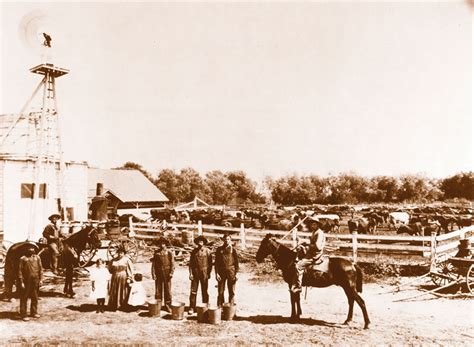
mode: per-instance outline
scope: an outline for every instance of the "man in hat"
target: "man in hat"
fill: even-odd
[[[206,238],[202,235],[197,237],[194,241],[197,245],[197,246],[191,253],[189,265],[189,278],[191,282],[190,303],[189,314],[193,313],[196,307],[196,300],[199,283],[201,284],[202,303],[207,305],[209,301],[208,288],[208,280],[209,280],[212,268],[212,253],[206,246],[208,242]]]
[[[215,272],[218,283],[218,293],[217,304],[220,308],[224,302],[224,294],[226,282],[227,283],[229,298],[229,303],[234,303],[235,291],[235,287],[237,279],[237,274],[239,270],[239,262],[237,253],[234,247],[233,248],[231,237],[229,233],[225,233],[222,238],[224,244],[217,249],[215,255]]]
[[[156,250],[152,259],[152,265],[151,269],[152,277],[155,281],[155,299],[163,301],[163,295],[165,305],[163,306],[164,310],[171,311],[170,307],[172,299],[172,289],[171,282],[173,275],[175,266],[174,257],[174,252],[167,248],[170,246],[170,242],[162,236],[158,241],[158,249]]]
[[[296,275],[295,282],[292,287],[292,292],[301,292],[302,288],[302,280],[305,269],[310,266],[319,262],[323,254],[326,241],[326,237],[324,232],[321,227],[321,224],[316,220],[308,217],[307,225],[309,230],[312,234],[310,238],[310,243],[303,255],[301,259],[295,264],[296,268]]]
[[[472,257],[471,248],[471,244],[470,239],[461,239],[458,246],[458,251],[455,256],[455,257],[471,259]]]
[[[51,270],[54,274],[58,274],[58,261],[60,253],[60,245],[61,239],[59,229],[57,223],[60,219],[60,214],[54,214],[47,218],[51,221],[45,228],[42,236],[46,238],[51,255]]]
[[[20,258],[18,276],[19,284],[21,288],[20,305],[20,313],[21,317],[24,321],[28,321],[27,312],[27,303],[29,297],[31,300],[30,315],[35,318],[39,318],[38,309],[38,301],[39,289],[42,279],[42,266],[40,257],[36,253],[36,249],[31,245],[27,250],[27,254]]]

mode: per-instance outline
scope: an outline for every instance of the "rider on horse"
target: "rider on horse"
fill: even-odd
[[[60,255],[61,241],[61,235],[57,223],[61,218],[59,214],[54,214],[47,218],[51,221],[45,228],[42,235],[46,238],[48,246],[50,250],[51,254],[51,269],[54,274],[58,274],[58,260]]]
[[[309,217],[308,220],[307,225],[312,234],[310,238],[310,244],[306,246],[302,244],[297,247],[298,254],[302,254],[300,256],[301,259],[295,263],[296,271],[297,277],[296,275],[295,282],[291,289],[294,292],[301,292],[302,288],[302,281],[305,270],[315,263],[316,265],[321,258],[323,254],[326,241],[325,242],[326,238],[323,230],[321,229],[319,221]]]

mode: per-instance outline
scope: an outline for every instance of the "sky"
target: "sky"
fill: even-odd
[[[364,176],[422,174],[432,177],[444,177],[464,171],[474,170],[472,63],[472,13],[468,2],[337,2],[205,2],[177,3],[173,2],[1,3],[1,54],[0,113],[18,113],[40,79],[28,70],[41,62],[39,53],[24,43],[19,34],[22,18],[38,10],[48,15],[45,26],[53,38],[51,54],[56,65],[70,69],[70,73],[57,81],[62,143],[65,159],[89,162],[91,166],[106,168],[119,166],[128,161],[139,163],[155,176],[162,169],[194,168],[203,174],[212,170],[243,170],[257,181],[268,175],[274,178],[289,174],[314,174],[324,176],[350,171]]]

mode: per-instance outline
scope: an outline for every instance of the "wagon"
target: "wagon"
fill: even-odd
[[[119,249],[123,247],[128,257],[135,263],[139,253],[139,248],[138,243],[134,236],[130,234],[130,229],[127,227],[121,227],[119,220],[110,220],[105,223],[105,239],[110,241],[107,248],[107,256],[108,260],[114,259],[117,255]]]
[[[451,257],[436,264],[434,271],[430,271],[430,277],[435,284],[440,287],[448,287],[455,284],[465,284],[470,293],[474,295],[474,259],[468,258]]]

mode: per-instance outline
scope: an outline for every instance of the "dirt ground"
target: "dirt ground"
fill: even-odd
[[[269,282],[256,281],[250,265],[246,263],[237,283],[237,319],[216,325],[197,323],[196,316],[186,316],[180,321],[171,320],[169,313],[163,312],[161,317],[150,317],[145,309],[135,312],[108,312],[96,314],[93,300],[88,298],[90,287],[87,277],[75,282],[76,297],[72,299],[62,297],[62,279],[56,280],[47,277],[42,289],[40,304],[41,318],[26,323],[18,319],[18,302],[1,302],[0,315],[0,345],[16,343],[45,344],[158,344],[175,345],[232,344],[317,345],[398,345],[402,344],[431,345],[474,346],[474,300],[437,298],[430,296],[411,302],[394,302],[394,300],[412,295],[417,291],[411,290],[393,294],[377,295],[394,287],[390,285],[374,284],[365,284],[363,294],[372,323],[369,330],[363,330],[363,319],[360,309],[356,306],[354,312],[354,321],[348,326],[343,325],[347,311],[347,302],[341,288],[335,286],[322,289],[313,288],[308,291],[306,300],[302,299],[303,319],[297,323],[291,323],[288,318],[290,313],[288,287],[283,281]],[[188,303],[189,285],[187,269],[182,266],[177,269],[173,282],[174,299]],[[135,270],[144,274],[144,284],[150,299],[154,293],[154,284],[150,277],[150,263],[136,263]],[[217,291],[215,278],[212,277],[210,287],[211,303],[215,303]]]

